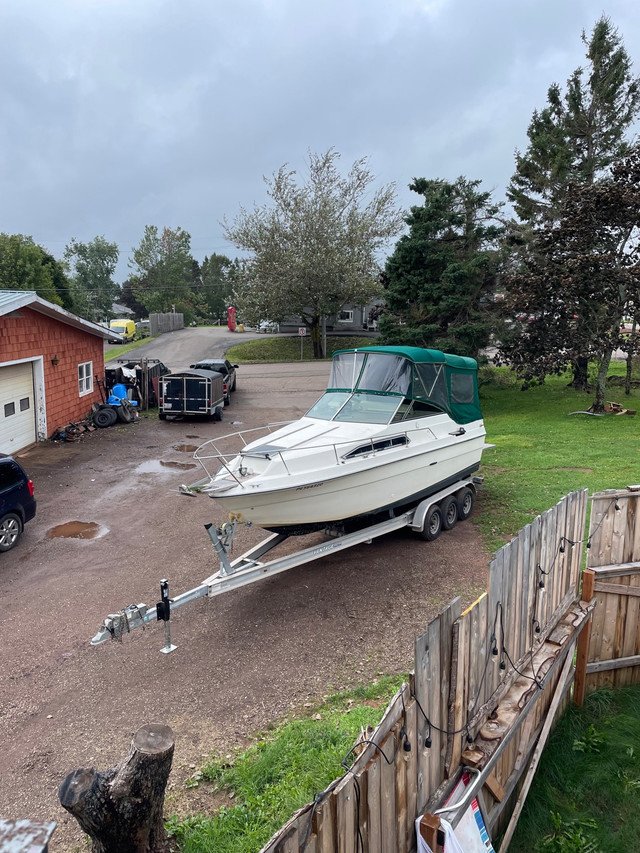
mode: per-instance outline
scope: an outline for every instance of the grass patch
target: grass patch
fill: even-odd
[[[288,336],[282,336],[249,341],[232,346],[226,353],[226,357],[231,361],[248,363],[277,362],[313,361],[313,345],[310,337]],[[327,359],[331,358],[336,350],[375,345],[377,340],[365,337],[327,336]],[[302,360],[301,356],[301,340],[302,342]]]
[[[634,853],[638,850],[640,834],[640,685],[614,691],[602,690],[589,695],[582,709],[571,706],[561,719],[545,749],[514,838],[509,849],[511,853],[614,853]]]
[[[588,409],[593,395],[577,392],[567,387],[569,376],[551,377],[541,386],[522,391],[507,369],[493,369],[489,375],[485,369],[481,375],[480,400],[487,430],[487,441],[497,446],[483,454],[482,473],[485,477],[483,511],[475,518],[490,549],[496,549],[537,515],[553,505],[570,491],[586,487],[591,491],[624,486],[638,481],[637,468],[640,463],[640,440],[638,436],[638,417],[608,415],[601,417],[569,413]],[[618,386],[608,397],[631,409],[640,409],[640,392],[636,387],[628,397]],[[614,370],[620,375],[624,370],[624,364],[616,364]]]
[[[216,760],[205,765],[187,786],[211,784],[214,792],[220,790],[233,795],[233,806],[222,806],[213,817],[200,815],[182,820],[171,817],[166,825],[184,853],[256,853],[290,817],[292,813],[309,802],[345,771],[341,762],[357,740],[361,728],[378,723],[391,697],[404,678],[382,678],[374,684],[335,695],[304,718],[288,721],[261,737],[232,763]]]

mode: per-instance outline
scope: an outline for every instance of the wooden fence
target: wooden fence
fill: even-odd
[[[594,690],[600,687],[621,687],[640,682],[640,486],[621,491],[609,490],[593,496],[589,534],[590,547],[587,553],[587,564],[595,573],[595,592],[597,603],[592,625],[587,668],[587,690]]]
[[[263,849],[272,853],[356,853],[357,848],[372,853],[407,853],[416,847],[415,817],[438,810],[459,778],[461,765],[476,770],[471,784],[489,832],[496,828],[530,760],[541,748],[557,711],[565,706],[573,674],[572,661],[578,635],[590,616],[595,603],[579,599],[579,582],[588,495],[585,490],[570,494],[531,523],[497,553],[490,566],[487,592],[462,613],[459,598],[450,603],[415,641],[415,668],[410,685],[403,685],[389,705],[379,726],[367,740],[347,773],[292,818]],[[454,826],[463,812],[447,813]],[[437,833],[437,817],[429,826]]]

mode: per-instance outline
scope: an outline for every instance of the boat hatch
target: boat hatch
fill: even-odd
[[[274,455],[276,455],[287,449],[285,446],[270,444],[265,444],[249,449],[245,449],[241,450],[241,455],[248,457],[261,457],[269,459]]]
[[[342,457],[344,459],[349,459],[367,454],[372,452],[376,452],[399,447],[406,446],[410,443],[407,435],[400,435],[402,436],[386,437],[386,438],[368,442],[354,449]]]

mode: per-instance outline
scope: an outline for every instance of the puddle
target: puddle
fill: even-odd
[[[179,445],[175,445],[174,448],[176,451],[183,452],[193,452],[197,449],[198,445],[186,444],[181,444]]]
[[[192,469],[197,467],[197,463],[192,463],[173,461],[165,461],[161,460],[160,462],[161,466],[167,467],[169,468],[185,470]]]
[[[46,533],[46,539],[63,538],[71,538],[87,540],[99,538],[107,533],[108,529],[98,523],[92,522],[71,521],[51,528]]]

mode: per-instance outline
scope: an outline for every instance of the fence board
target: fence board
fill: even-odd
[[[469,679],[467,710],[467,716],[471,717],[479,706],[483,704],[489,696],[486,692],[485,665],[489,641],[487,619],[488,597],[486,591],[468,610],[470,625],[470,638]]]
[[[403,760],[405,764],[407,783],[407,794],[406,833],[408,849],[412,850],[416,849],[415,830],[415,817],[420,813],[417,807],[417,786],[415,781],[417,776],[418,764],[417,758],[418,752],[418,735],[417,726],[418,710],[416,702],[412,701],[406,708],[406,725],[407,733],[411,747],[410,751],[403,754]]]
[[[355,853],[356,822],[355,791],[353,778],[352,774],[347,774],[335,790],[334,795],[336,811],[336,842],[341,853]]]
[[[334,830],[335,826],[334,813],[334,802],[332,797],[328,796],[317,808],[314,817],[314,827],[318,840],[318,849],[319,853],[334,853],[335,849],[335,845]]]
[[[397,853],[407,853],[408,849],[407,820],[407,785],[406,764],[403,759],[404,753],[403,749],[402,724],[399,722],[394,733],[396,742],[397,756],[394,766],[395,778],[395,811],[396,821],[395,836]]]
[[[434,729],[430,731],[425,715],[430,719],[435,719],[439,706],[440,654],[440,618],[438,615],[430,624],[426,632],[415,640],[415,689],[416,697],[424,713],[419,713],[418,726],[419,730],[418,789],[418,809],[422,811],[432,793],[437,787],[440,781],[439,766],[440,744],[440,734]],[[431,737],[431,748],[425,748],[427,736]]]
[[[440,612],[440,701],[437,718],[431,720],[442,730],[447,731],[449,718],[449,694],[451,671],[452,649],[452,626],[461,614],[461,597],[457,597]],[[445,756],[447,744],[446,734],[441,734],[439,752],[440,764],[438,779],[442,778],[445,767]]]
[[[381,853],[394,853],[396,845],[396,812],[395,789],[395,770],[394,763],[387,762],[395,753],[395,738],[392,730],[380,745],[387,759],[383,759],[380,766],[380,795],[381,817]]]
[[[381,818],[380,781],[380,765],[383,760],[380,756],[376,756],[367,765],[366,771],[367,779],[367,813],[368,835],[369,842],[368,853],[381,853],[382,847]]]

